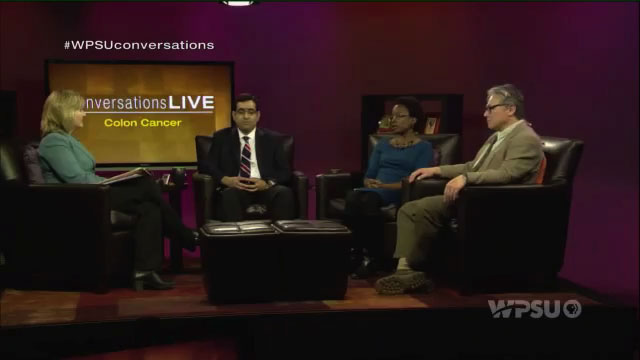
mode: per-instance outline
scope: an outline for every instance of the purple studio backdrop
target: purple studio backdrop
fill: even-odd
[[[359,167],[361,95],[369,94],[434,93],[463,93],[463,155],[470,159],[488,134],[483,114],[486,88],[511,81],[525,92],[528,119],[540,135],[576,138],[585,141],[585,150],[574,187],[571,224],[562,276],[580,284],[638,303],[638,3],[265,3],[244,8],[233,8],[214,3],[0,3],[0,89],[18,92],[17,137],[36,140],[44,95],[44,59],[235,61],[235,91],[249,91],[261,97],[262,118],[260,125],[296,136],[296,168],[312,177],[331,168],[354,169]],[[215,42],[214,51],[73,51],[63,49],[64,40],[165,41]],[[186,222],[193,225],[192,194],[184,193]],[[310,191],[310,209],[313,216],[315,194]]]

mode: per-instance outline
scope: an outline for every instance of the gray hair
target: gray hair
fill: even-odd
[[[487,92],[487,98],[493,95],[501,96],[502,100],[502,103],[512,105],[516,107],[515,116],[519,120],[525,118],[524,103],[524,97],[520,90],[511,84],[505,84],[492,87]]]

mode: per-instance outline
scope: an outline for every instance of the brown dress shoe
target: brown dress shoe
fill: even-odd
[[[434,287],[433,281],[426,277],[426,273],[412,270],[398,270],[394,274],[381,278],[375,282],[375,290],[381,295],[398,295],[411,292],[420,292],[427,293],[432,291]]]

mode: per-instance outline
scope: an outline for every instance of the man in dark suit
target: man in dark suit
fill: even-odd
[[[242,221],[245,217],[245,209],[251,204],[265,204],[270,213],[272,220],[294,219],[294,199],[292,190],[287,186],[292,176],[289,162],[285,155],[281,136],[274,132],[256,127],[260,117],[256,96],[249,94],[240,94],[236,99],[232,116],[236,126],[218,131],[213,134],[213,140],[207,159],[208,172],[216,182],[222,185],[219,190],[218,213],[223,221]]]

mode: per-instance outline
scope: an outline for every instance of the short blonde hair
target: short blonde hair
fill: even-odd
[[[84,98],[74,90],[56,90],[49,95],[44,104],[41,122],[41,132],[43,137],[52,132],[61,132],[70,133],[73,129],[73,123],[76,111],[83,109]]]

